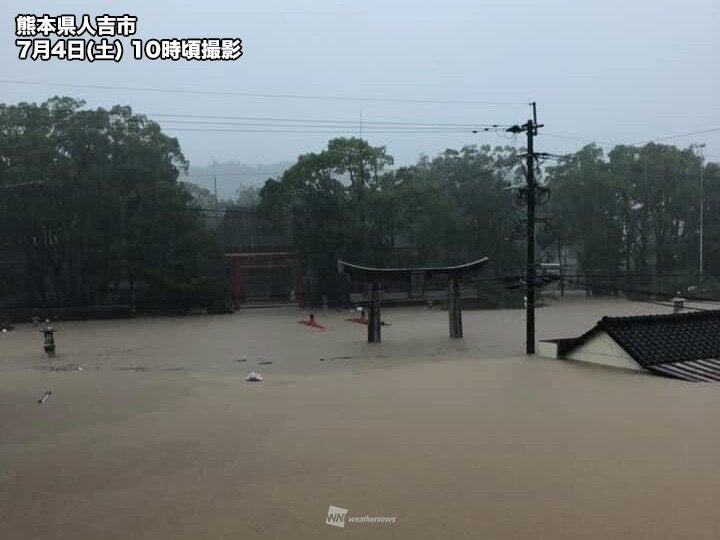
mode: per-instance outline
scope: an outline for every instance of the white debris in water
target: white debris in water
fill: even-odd
[[[262,375],[254,371],[249,373],[246,377],[246,381],[251,382],[258,382],[263,380],[263,379]]]

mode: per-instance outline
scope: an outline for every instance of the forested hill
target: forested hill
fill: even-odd
[[[243,186],[254,186],[261,187],[268,178],[275,178],[281,176],[283,172],[291,166],[292,162],[281,162],[266,164],[250,165],[234,161],[227,162],[216,162],[213,167],[213,163],[203,166],[193,165],[189,167],[187,178],[184,174],[178,180],[189,181],[211,191],[214,189],[213,176],[217,177],[218,198],[223,199],[235,198],[237,189]]]

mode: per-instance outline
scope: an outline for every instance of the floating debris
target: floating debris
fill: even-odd
[[[336,356],[338,357],[333,357],[329,359],[331,360],[341,360],[352,359],[352,356]]]
[[[247,362],[247,356],[244,356],[244,355],[234,361],[238,362]]]
[[[249,382],[256,382],[263,381],[263,377],[262,375],[258,373],[253,371],[254,372],[251,372],[247,375],[245,380]]]
[[[3,315],[0,315],[0,330],[3,334],[9,331],[14,329],[14,327],[9,318]]]
[[[36,401],[40,404],[44,404],[50,396],[51,394],[52,396],[52,391],[46,391],[41,398]]]
[[[75,371],[79,372],[84,370],[84,368],[76,364],[63,364],[65,365],[49,366],[41,366],[38,368],[42,371],[51,372],[60,372]]]
[[[274,362],[270,361],[264,360],[266,361],[262,361],[258,362],[258,365],[268,365],[273,363]]]
[[[129,356],[142,356],[138,348],[131,348],[127,349],[101,349],[95,356],[106,360],[113,356],[118,356],[122,357]]]

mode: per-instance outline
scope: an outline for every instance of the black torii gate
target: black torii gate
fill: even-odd
[[[448,296],[449,334],[451,338],[463,338],[460,284],[463,278],[475,274],[487,265],[488,258],[486,257],[475,261],[455,266],[418,268],[376,268],[366,267],[338,260],[338,270],[356,280],[370,284],[370,298],[368,318],[368,342],[372,343],[381,342],[381,317],[380,313],[381,305],[380,291],[382,283],[395,282],[402,280],[410,281],[412,274],[423,274],[426,279],[439,275],[448,277]]]

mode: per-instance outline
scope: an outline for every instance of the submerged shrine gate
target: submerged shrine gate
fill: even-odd
[[[353,280],[369,284],[368,343],[376,343],[381,341],[381,288],[384,284],[401,282],[410,282],[413,275],[420,275],[429,279],[439,276],[446,276],[448,281],[448,296],[449,334],[451,338],[463,338],[461,299],[461,283],[463,279],[478,274],[487,264],[489,258],[486,257],[475,261],[456,266],[419,268],[373,268],[361,266],[338,260],[338,271],[347,275]]]

